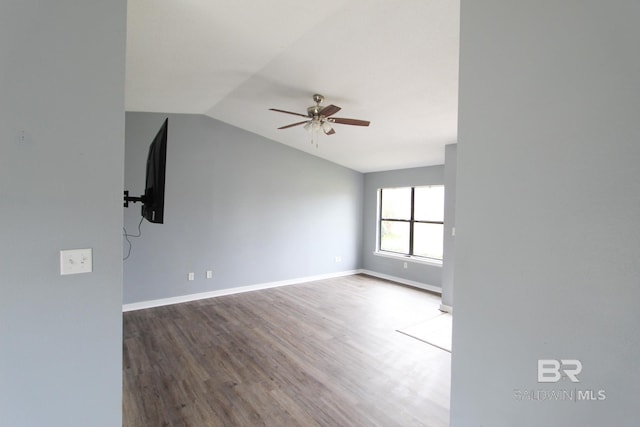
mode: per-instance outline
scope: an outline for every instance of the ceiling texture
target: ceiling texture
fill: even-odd
[[[444,145],[457,142],[458,63],[459,51],[459,0],[326,0],[319,2],[292,0],[129,0],[127,31],[126,111],[202,114],[361,172],[370,172],[432,165],[444,163]],[[312,135],[301,126],[278,130],[282,126],[305,120],[299,117],[268,110],[274,108],[306,114],[306,108],[313,105],[313,93],[325,95],[324,105],[335,104],[343,109],[334,116],[372,121],[369,127],[334,124],[335,135],[320,134],[312,145]]]

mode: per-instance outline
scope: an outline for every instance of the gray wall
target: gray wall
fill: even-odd
[[[124,90],[126,1],[55,1],[3,0],[0,6],[0,186],[0,425],[9,427],[74,426],[121,426],[121,303],[122,275],[121,244],[124,137]],[[93,248],[93,273],[65,276],[59,275],[59,250],[74,248]]]
[[[453,232],[455,225],[456,191],[457,159],[457,144],[450,144],[445,147],[445,200],[444,213],[446,220],[444,226],[443,259],[442,276],[442,303],[448,309],[453,306],[454,271],[455,261],[455,239]]]
[[[637,2],[617,1],[556,2],[533,0],[515,2],[462,0],[455,290],[451,415],[452,427],[489,426],[637,426],[640,415],[639,325],[640,277],[640,86],[639,26],[640,8]],[[537,359],[579,359],[584,365],[577,384],[563,378],[557,383],[537,383]],[[605,401],[517,401],[513,390],[573,390],[605,390]]]
[[[341,272],[358,269],[362,237],[361,232],[363,175],[205,116],[193,115],[169,115],[169,133],[167,160],[165,223],[161,225],[142,222],[142,237],[133,239],[132,255],[124,264],[124,302],[131,303]],[[134,112],[126,114],[125,187],[135,195],[143,192],[147,149],[166,115]],[[139,204],[125,209],[125,224],[129,234],[135,234],[140,216]],[[213,279],[207,280],[204,273],[210,269],[214,271]],[[195,281],[187,281],[188,272],[195,272]]]
[[[404,268],[404,260],[373,255],[376,247],[377,207],[377,189],[384,188],[424,185],[444,185],[444,166],[434,166],[381,172],[367,173],[364,177],[364,199],[362,264],[364,269],[417,283],[440,288],[442,279],[442,267],[408,262],[408,268]]]

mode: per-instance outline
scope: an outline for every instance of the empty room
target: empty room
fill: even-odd
[[[445,228],[453,225],[454,171],[457,116],[458,4],[387,3],[363,9],[359,3],[337,2],[318,12],[312,4],[291,9],[288,2],[255,6],[249,11],[229,2],[204,8],[131,2],[128,10],[124,187],[133,198],[124,211],[124,406],[124,424],[226,425],[448,425],[450,390],[450,351],[417,339],[404,330],[445,315],[440,309],[450,309],[441,298],[446,261]],[[166,164],[149,166],[156,134],[166,120]],[[152,170],[163,172],[163,208],[150,201],[139,203],[134,197],[153,194]],[[437,109],[437,120],[425,121],[424,117]],[[438,16],[433,25],[423,25],[428,16]],[[426,48],[420,41],[426,39],[438,40]]]
[[[232,2],[6,0],[0,7],[1,90],[0,105],[0,426],[407,426],[634,426],[638,425],[640,323],[640,191],[639,6],[633,2],[424,1]],[[417,329],[425,323],[438,331],[425,339]]]

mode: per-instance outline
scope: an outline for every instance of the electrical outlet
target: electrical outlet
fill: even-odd
[[[87,249],[60,250],[60,275],[66,275],[84,273],[88,273],[92,272],[92,248]]]
[[[341,261],[341,256],[335,256],[335,261],[336,263],[340,263]]]
[[[407,269],[408,267],[408,263],[406,262],[404,262],[404,269]]]
[[[211,270],[207,270],[206,273],[206,277],[207,279],[211,279],[213,276],[213,271]]]
[[[188,279],[189,281],[193,281],[195,278],[195,273],[191,272],[189,272],[188,275]]]

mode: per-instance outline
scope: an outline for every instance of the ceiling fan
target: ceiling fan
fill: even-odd
[[[305,129],[316,132],[321,130],[327,135],[331,135],[336,134],[332,124],[340,124],[360,126],[369,126],[369,121],[345,118],[331,117],[334,114],[341,110],[341,108],[332,104],[324,107],[320,105],[324,100],[324,96],[318,94],[314,94],[313,99],[316,104],[307,108],[307,114],[298,113],[272,108],[269,110],[294,115],[307,118],[307,120],[302,121],[280,127],[277,129],[285,129],[305,124]]]

